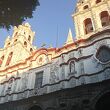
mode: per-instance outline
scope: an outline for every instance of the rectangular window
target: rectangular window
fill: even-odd
[[[35,88],[40,88],[42,86],[43,76],[43,71],[36,73],[35,86]]]

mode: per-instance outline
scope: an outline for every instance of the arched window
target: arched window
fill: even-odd
[[[27,42],[25,40],[24,45],[25,46],[27,47]]]
[[[96,0],[96,4],[100,3],[102,1],[100,0]]]
[[[104,46],[102,46],[102,48],[101,46],[96,54],[96,58],[100,61],[104,63],[106,63],[110,61],[110,49],[108,47]]]
[[[100,13],[100,17],[103,28],[105,26],[108,26],[110,23],[110,17],[108,11],[104,11]]]
[[[74,61],[71,61],[70,63],[70,67],[69,70],[70,68],[70,73],[75,73],[75,65]]]
[[[83,8],[84,10],[89,8],[88,4],[87,6],[86,4]]]
[[[8,47],[10,45],[10,41],[7,45]]]
[[[34,51],[32,50],[34,49],[30,48],[30,52]]]
[[[18,32],[16,32],[14,36],[15,38],[17,36]]]
[[[84,20],[85,33],[86,34],[91,33],[89,32],[93,32],[93,27],[92,23],[91,18],[88,18]]]
[[[29,34],[28,41],[31,41],[31,36]]]
[[[11,52],[8,57],[6,64],[7,67],[11,61],[13,53],[14,52]]]
[[[15,39],[14,42],[17,42],[17,39]]]
[[[4,59],[4,54],[0,59],[0,66],[1,66]]]

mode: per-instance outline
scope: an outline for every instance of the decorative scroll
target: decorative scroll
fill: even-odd
[[[37,64],[40,66],[45,64],[49,61],[48,57],[44,54],[43,54],[39,56],[38,56],[37,60]]]

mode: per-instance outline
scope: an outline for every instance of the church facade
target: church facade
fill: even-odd
[[[76,5],[76,10],[72,16],[74,20],[76,33],[76,40],[73,40],[72,33],[70,29],[69,31],[66,43],[60,48],[55,48],[51,47],[47,48],[41,47],[43,48],[37,48],[32,45],[35,34],[36,33],[31,30],[31,26],[27,23],[22,24],[17,27],[15,25],[13,35],[10,37],[8,36],[5,42],[4,48],[0,49],[0,110],[109,110],[110,100],[110,0],[79,0]]]

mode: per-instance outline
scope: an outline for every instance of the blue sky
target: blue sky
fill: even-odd
[[[57,45],[58,43],[57,47],[60,47],[65,43],[67,36],[69,28],[71,28],[73,35],[75,38],[74,23],[72,19],[72,15],[74,11],[76,2],[76,0],[39,0],[40,4],[37,8],[33,13],[33,18],[29,19],[28,19],[24,22],[29,22],[32,28],[32,30],[36,32],[35,37],[33,44],[39,47],[44,43],[47,45],[46,47],[50,46],[50,44],[54,47],[56,47],[56,40],[58,35],[58,40]],[[8,32],[8,31],[4,29],[0,29],[0,47],[2,48],[4,44],[4,42],[7,36],[10,35],[11,37],[13,28]]]

